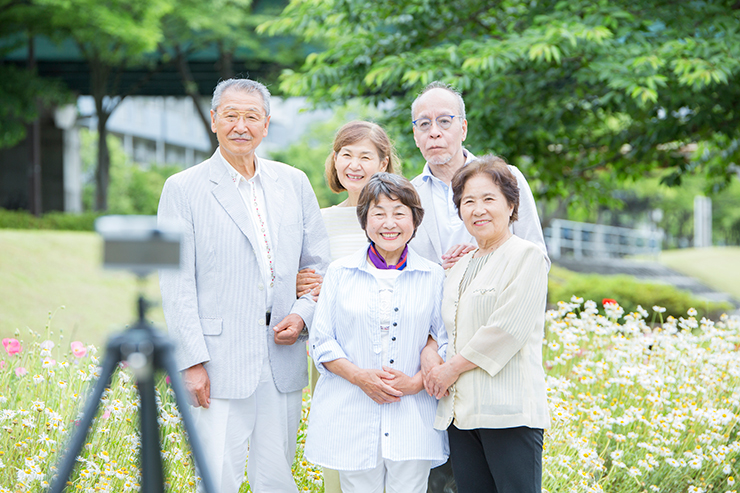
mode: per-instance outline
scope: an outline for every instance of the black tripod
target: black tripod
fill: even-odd
[[[187,408],[186,393],[175,363],[172,343],[144,320],[148,303],[141,294],[138,300],[138,322],[122,333],[112,336],[108,341],[101,374],[86,402],[83,416],[79,423],[79,428],[70,440],[68,449],[59,466],[57,476],[49,491],[55,493],[63,493],[83,445],[105,389],[109,386],[114,372],[119,362],[126,360],[135,375],[140,396],[140,420],[141,442],[140,460],[142,471],[141,493],[164,493],[163,469],[160,451],[158,414],[155,396],[154,374],[156,369],[162,369],[170,376],[176,404],[181,414],[195,460],[206,492],[216,493],[205,463],[205,458],[194,428],[192,418]]]

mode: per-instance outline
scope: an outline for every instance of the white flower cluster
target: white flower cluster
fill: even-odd
[[[594,302],[575,297],[547,313],[547,336],[543,348],[543,359],[547,374],[548,396],[553,426],[547,431],[544,458],[543,490],[555,492],[636,491],[723,491],[734,484],[737,460],[740,456],[740,440],[736,434],[740,418],[740,318],[724,316],[716,323],[706,319],[696,320],[697,311],[691,308],[684,319],[670,317],[658,324],[649,323],[650,312],[640,307],[628,314],[612,300],[604,301],[605,315],[600,315]],[[666,310],[655,305],[653,312],[658,315]]]

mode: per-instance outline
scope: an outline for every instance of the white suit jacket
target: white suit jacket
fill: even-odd
[[[425,212],[423,220],[409,246],[422,256],[434,262],[441,263],[441,256],[446,253],[443,249],[435,214],[434,203],[431,180],[426,180],[420,174],[411,181],[420,196],[421,204]],[[509,164],[510,169],[517,181],[520,193],[519,199],[518,220],[510,226],[512,233],[535,244],[544,254],[549,269],[550,263],[538,214],[533,195],[526,179],[519,169]],[[476,158],[467,150],[466,164]]]
[[[210,378],[211,398],[236,399],[249,397],[257,387],[264,358],[268,355],[276,387],[282,392],[297,391],[307,386],[307,358],[304,336],[291,346],[275,345],[272,327],[290,313],[297,313],[310,326],[316,302],[308,295],[296,300],[295,287],[297,270],[311,267],[323,275],[330,261],[329,243],[316,197],[304,172],[285,164],[258,158],[274,257],[275,278],[271,324],[265,325],[265,291],[258,261],[259,245],[248,210],[217,152],[209,160],[172,176],[165,183],[159,204],[158,215],[159,222],[176,223],[183,229],[180,270],[160,271],[160,283],[165,317],[169,333],[176,343],[176,357],[181,370],[203,362]]]

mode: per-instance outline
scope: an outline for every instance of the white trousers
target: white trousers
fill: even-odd
[[[432,462],[428,460],[417,460],[393,461],[382,458],[382,445],[379,444],[377,465],[375,468],[356,471],[338,471],[340,480],[342,493],[391,493],[426,493],[428,480]]]
[[[192,408],[196,430],[203,446],[208,468],[217,493],[237,493],[244,480],[245,462],[251,491],[257,493],[293,493],[297,491],[291,470],[295,455],[297,431],[300,423],[302,392],[280,393],[275,386],[268,358],[266,358],[261,374],[260,382],[255,392],[248,399],[211,399],[210,408]],[[204,491],[201,483],[197,491]]]

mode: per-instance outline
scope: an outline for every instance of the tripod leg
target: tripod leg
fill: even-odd
[[[140,418],[141,438],[141,456],[142,478],[141,491],[145,493],[160,493],[164,491],[162,462],[159,435],[158,414],[153,375],[152,372],[136,382],[141,396]]]
[[[184,426],[187,433],[195,461],[198,466],[203,485],[206,493],[216,493],[211,476],[205,461],[205,456],[192,419],[185,396],[187,395],[175,363],[171,350],[171,345],[161,350],[161,362],[164,369],[169,375],[171,380],[171,385],[175,395],[175,401],[182,417]]]
[[[51,493],[62,493],[66,487],[66,484],[77,461],[76,460],[84,444],[91,424],[94,418],[104,391],[109,385],[117,364],[120,360],[117,356],[118,353],[108,349],[104,357],[101,374],[94,387],[87,399],[83,416],[79,422],[77,430],[70,440],[67,450],[59,465],[57,472],[57,476],[49,491]]]

